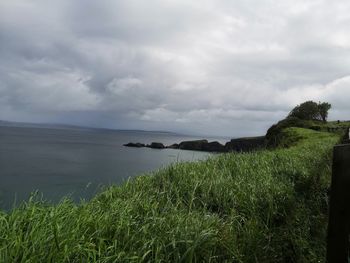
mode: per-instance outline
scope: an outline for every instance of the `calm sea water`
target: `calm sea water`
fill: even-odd
[[[193,161],[207,158],[209,154],[204,152],[186,151],[170,149],[161,150],[145,148],[132,148],[121,146],[126,142],[135,142],[150,143],[154,141],[161,142],[167,145],[185,140],[200,139],[171,134],[150,132],[130,132],[94,129],[42,128],[4,127],[0,126],[0,209],[9,209],[29,198],[31,193],[37,190],[43,194],[44,199],[54,203],[69,195],[74,200],[89,199],[99,191],[102,186],[107,186],[111,184],[119,184],[131,177],[163,167],[177,161]]]

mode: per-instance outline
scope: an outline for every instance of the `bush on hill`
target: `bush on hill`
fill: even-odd
[[[338,122],[325,122],[318,120],[304,120],[294,117],[288,117],[280,121],[276,124],[272,125],[268,130],[266,136],[266,144],[268,148],[273,148],[279,146],[283,146],[282,137],[282,131],[287,128],[294,127],[309,129],[317,131],[330,132],[340,134],[338,135],[343,136],[350,126],[350,121]]]
[[[269,147],[283,146],[282,135],[283,135],[282,130],[287,128],[294,127],[305,128],[310,129],[312,126],[314,130],[320,130],[319,126],[315,125],[315,122],[314,122],[310,120],[303,120],[296,117],[289,117],[285,119],[280,121],[276,124],[272,125],[268,130],[266,135],[267,145]]]
[[[328,116],[328,112],[332,105],[326,102],[321,103],[321,102],[317,103],[312,101],[307,101],[295,107],[289,114],[287,118],[297,118],[303,120],[321,120],[324,122],[326,122]]]
[[[297,118],[304,120],[312,120],[319,119],[320,117],[319,111],[318,104],[312,101],[307,101],[297,106],[289,113],[288,117],[292,117]]]
[[[331,108],[331,104],[330,104],[326,102],[322,103],[318,103],[320,104],[318,106],[321,118],[324,122],[326,122],[328,117],[328,112]]]

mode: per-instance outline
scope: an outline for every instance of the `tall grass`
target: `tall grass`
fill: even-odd
[[[327,216],[327,189],[329,184],[332,146],[340,139],[337,135],[296,128],[290,128],[283,131],[285,148],[242,154],[222,154],[201,162],[185,163],[176,164],[150,174],[137,177],[123,185],[110,187],[88,202],[77,205],[67,199],[56,205],[49,205],[35,198],[8,213],[0,212],[0,262],[216,262],[323,262],[325,255],[325,235]]]

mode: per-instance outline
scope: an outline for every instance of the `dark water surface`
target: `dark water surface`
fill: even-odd
[[[161,150],[145,148],[128,148],[121,145],[128,142],[135,142],[150,143],[154,141],[161,142],[167,145],[185,140],[199,139],[166,133],[127,131],[129,132],[97,129],[49,128],[10,127],[0,126],[0,209],[7,210],[24,200],[28,200],[31,193],[37,190],[43,194],[44,199],[55,202],[68,195],[75,200],[88,199],[98,192],[101,187],[112,184],[119,184],[133,176],[160,168],[173,162],[182,161],[193,161],[207,158],[210,154],[202,152],[185,151],[170,149]]]

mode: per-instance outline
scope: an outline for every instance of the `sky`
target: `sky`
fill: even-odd
[[[293,107],[307,100],[330,102],[333,107],[330,113],[330,119],[350,120],[350,0],[329,1],[323,0],[157,0],[20,0],[0,0],[0,119],[14,121],[59,123],[109,128],[171,131],[190,134],[221,136],[251,136],[264,134],[269,126],[286,116]]]

